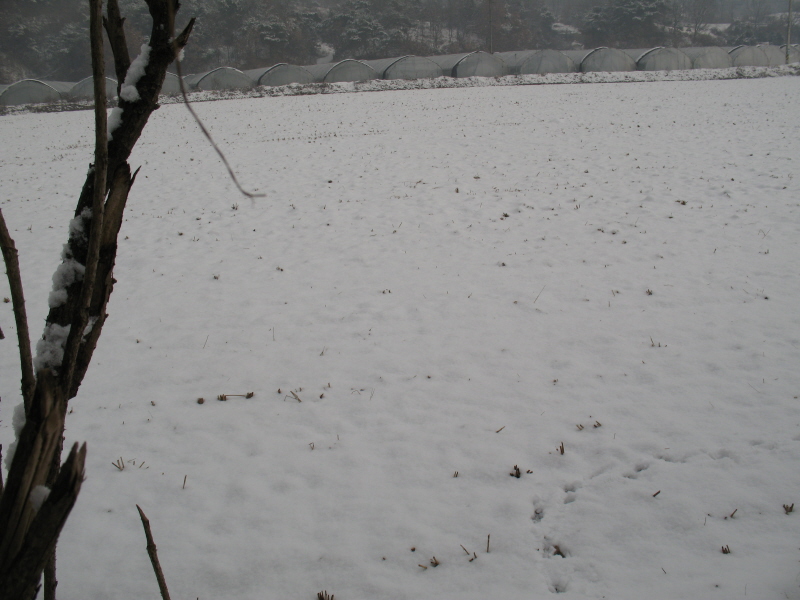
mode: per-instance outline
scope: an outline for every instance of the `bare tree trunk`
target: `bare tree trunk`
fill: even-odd
[[[152,112],[158,108],[157,100],[169,66],[186,44],[194,23],[193,18],[177,37],[174,32],[174,18],[179,5],[177,0],[146,0],[153,22],[148,50],[131,64],[117,0],[108,0],[108,19],[102,19],[102,0],[91,0],[90,26],[95,94],[96,145],[94,158],[78,201],[61,269],[74,273],[73,282],[63,289],[54,289],[42,339],[45,351],[33,362],[16,250],[0,210],[0,242],[12,292],[22,368],[22,390],[26,422],[20,434],[5,487],[0,485],[0,588],[3,600],[33,600],[46,565],[46,600],[56,599],[55,547],[62,528],[76,500],[83,480],[86,447],[75,444],[63,466],[59,466],[68,401],[76,395],[86,372],[107,316],[105,310],[115,282],[112,276],[123,213],[134,178],[127,160]],[[115,111],[112,131],[107,130],[102,24],[106,27],[120,83],[120,101]]]

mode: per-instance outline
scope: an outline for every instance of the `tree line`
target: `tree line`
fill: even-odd
[[[788,0],[185,0],[183,10],[197,18],[192,49],[184,58],[184,72],[202,72],[221,66],[234,66],[242,70],[280,63],[312,64],[325,55],[334,60],[347,58],[370,59],[414,54],[427,55],[466,52],[475,50],[498,51],[545,48],[562,49],[604,46],[634,48],[699,45],[782,44],[786,34],[785,13]],[[91,73],[84,0],[5,0],[0,16],[0,84],[29,77],[50,80],[77,81]],[[134,0],[119,0],[125,18],[131,54],[136,55],[149,32],[147,6]],[[795,25],[792,38],[800,41],[800,32]],[[730,24],[717,30],[709,26],[720,23]]]

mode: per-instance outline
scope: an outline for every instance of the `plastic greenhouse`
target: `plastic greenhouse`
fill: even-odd
[[[680,50],[692,60],[692,68],[696,69],[713,68],[728,68],[733,66],[733,62],[732,58],[727,51],[719,47],[688,47]]]
[[[789,62],[792,63],[796,62],[800,62],[800,48],[796,45],[790,45],[789,50]],[[780,47],[781,51],[785,58],[786,45],[785,44]]]
[[[363,62],[351,59],[346,59],[336,63],[331,63],[312,65],[303,67],[312,74],[315,82],[320,83],[355,82],[375,79],[379,76],[370,66]]]
[[[769,62],[769,66],[772,67],[786,64],[785,51],[781,48],[774,45],[765,44],[757,46],[767,55]]]
[[[577,70],[583,72],[602,72],[633,71],[637,70],[636,63],[629,55],[620,50],[605,47],[602,47],[587,51],[585,50],[577,51],[565,51],[564,54],[571,58],[577,65]]]
[[[161,91],[161,95],[177,95],[181,94],[180,79],[177,75],[173,73],[167,72]]]
[[[90,76],[75,84],[69,91],[68,96],[73,99],[80,100],[94,100],[94,87],[93,78]],[[106,96],[110,99],[117,96],[117,88],[118,84],[116,80],[106,77]]]
[[[680,50],[675,48],[657,47],[652,49],[632,50],[622,50],[627,54],[633,58],[636,63],[638,70],[647,71],[657,71],[686,70],[692,68],[692,62],[690,58]]]
[[[220,67],[209,72],[193,75],[187,75],[184,80],[188,87],[195,90],[219,90],[248,89],[253,87],[253,80],[242,72],[236,69],[229,67]]]
[[[31,79],[27,79],[13,83],[0,93],[0,105],[6,106],[24,104],[58,102],[68,95],[75,83],[61,82],[47,82]]]
[[[251,78],[256,85],[273,86],[281,86],[296,83],[302,84],[311,83],[314,81],[312,74],[305,68],[284,63],[280,63],[270,67],[248,70],[244,72],[247,76]]]
[[[480,51],[469,53],[428,57],[440,67],[444,75],[459,78],[475,76],[490,77],[502,76],[507,74],[507,68],[502,59],[495,55]]]
[[[510,74],[533,74],[564,73],[575,72],[577,68],[573,60],[561,52],[550,50],[530,50],[526,51],[504,52],[498,54],[506,64]]]
[[[427,58],[416,56],[402,56],[404,57],[363,61],[368,65],[375,70],[379,78],[384,79],[398,79],[409,80],[441,77],[443,73],[442,69],[438,64]]]
[[[770,61],[768,56],[760,47],[752,46],[740,46],[733,48],[728,48],[729,53],[733,61],[733,66],[739,67],[750,66],[761,66],[765,67],[770,66]]]

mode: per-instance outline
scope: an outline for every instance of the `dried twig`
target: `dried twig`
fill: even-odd
[[[794,503],[793,503],[790,505],[784,504],[783,506],[784,510],[787,515],[793,512],[794,507]]]
[[[224,401],[231,397],[243,397],[248,399],[254,397],[254,392],[248,392],[245,394],[221,394],[217,396],[217,400]]]
[[[138,511],[144,528],[147,542],[147,551],[151,561],[156,577],[161,594],[163,600],[170,600],[170,598],[166,583],[157,554],[157,549],[151,533],[150,523],[140,507],[136,505]]]
[[[226,168],[231,179],[241,194],[251,199],[266,197],[266,194],[248,192],[241,186],[224,154],[214,141],[210,134],[192,107],[188,97],[188,93],[183,78],[180,59],[177,55],[175,62],[180,87],[185,106],[190,113],[200,129],[220,158]]]

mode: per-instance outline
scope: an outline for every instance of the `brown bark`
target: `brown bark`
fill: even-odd
[[[0,209],[0,246],[6,267],[12,299],[19,347],[22,381],[21,387],[24,404],[27,413],[30,407],[36,383],[34,376],[29,332],[17,250],[14,242],[9,233]]]
[[[67,245],[69,256],[87,268],[83,281],[75,282],[67,288],[67,302],[50,310],[45,323],[71,327],[64,360],[57,369],[60,382],[68,392],[67,401],[76,395],[89,364],[107,316],[105,310],[115,282],[112,276],[117,247],[117,239],[128,194],[135,178],[127,162],[131,152],[150,116],[158,107],[157,101],[168,67],[186,44],[194,23],[194,18],[173,41],[174,12],[178,4],[171,0],[146,0],[153,20],[150,41],[150,55],[143,75],[135,85],[140,99],[131,101],[120,97],[121,123],[111,134],[112,139],[107,143],[108,163],[104,194],[104,205],[102,222],[94,216],[99,211],[91,209],[95,199],[95,170],[90,168],[74,213],[80,227],[73,229]],[[123,33],[117,32],[113,43],[115,66],[122,81],[122,69],[126,74],[131,64],[126,52],[122,52]],[[93,273],[90,261],[90,241],[99,240],[98,258]],[[120,19],[118,15],[106,18],[107,30],[116,31]],[[85,297],[91,298],[86,308]]]
[[[117,93],[119,95],[130,65],[130,59],[128,51],[126,38],[123,25],[125,20],[121,15],[117,0],[108,0],[107,12],[108,14],[107,18],[103,18],[103,22],[112,51],[115,58],[115,70],[118,82]]]
[[[140,507],[136,504],[145,532],[147,544],[146,548],[155,574],[161,595],[163,600],[170,600],[170,597],[165,578],[158,558],[156,545],[153,538],[149,520]]]
[[[29,338],[16,251],[0,214],[0,240],[12,290],[22,364],[22,390],[25,401],[26,423],[20,436],[6,485],[0,489],[0,590],[3,600],[30,600],[35,597],[43,570],[48,562],[45,596],[52,599],[55,594],[55,545],[81,487],[86,448],[75,445],[63,466],[59,467],[67,403],[75,396],[86,372],[106,318],[106,307],[114,285],[113,270],[123,213],[136,173],[131,174],[128,158],[152,112],[158,108],[157,100],[169,65],[186,44],[194,23],[193,18],[179,36],[174,37],[174,18],[179,4],[174,0],[146,0],[153,21],[149,56],[142,76],[133,83],[138,93],[119,100],[120,120],[109,141],[107,132],[105,85],[102,51],[101,0],[91,0],[90,24],[95,90],[96,120],[95,164],[91,166],[78,201],[65,257],[84,266],[83,277],[66,288],[66,302],[50,310],[45,324],[70,328],[61,364],[41,365],[34,381]],[[120,83],[124,81],[131,64],[124,41],[124,34],[116,0],[109,0],[109,15],[106,20]],[[50,493],[37,512],[30,500],[32,490],[47,483]]]
[[[53,459],[59,449],[63,430],[66,404],[63,400],[63,392],[58,388],[56,378],[46,369],[39,373],[36,390],[26,422],[21,433],[0,502],[0,590],[4,591],[3,600],[27,600],[34,597],[45,563],[51,554],[64,523],[77,497],[82,482],[85,457],[85,446],[79,450],[75,445],[51,489],[50,493],[37,512],[30,499],[32,490],[46,483]]]

